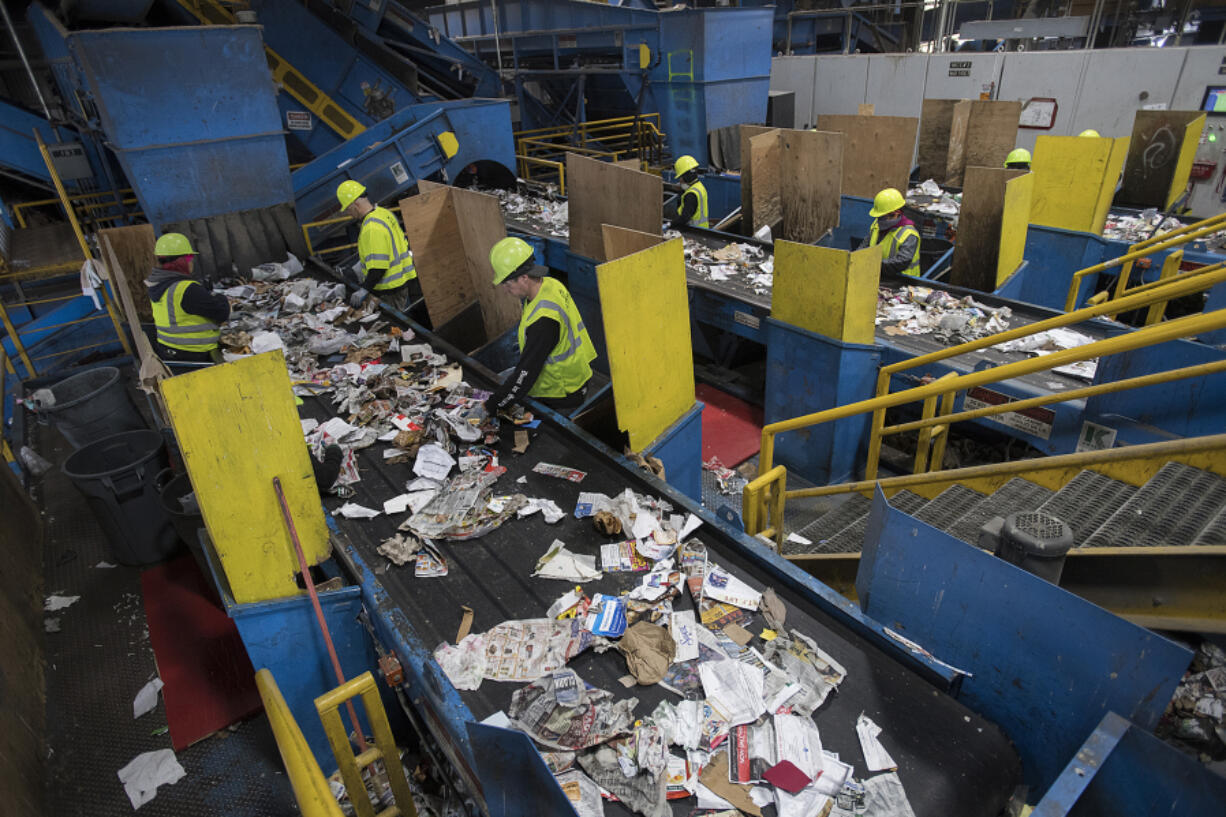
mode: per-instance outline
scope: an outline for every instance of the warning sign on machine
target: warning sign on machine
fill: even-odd
[[[986,417],[982,419],[1022,431],[1045,440],[1050,439],[1056,412],[1043,407],[1032,407],[1013,412],[1007,412]],[[1007,395],[981,387],[976,387],[969,390],[965,398],[963,408],[969,411],[1014,402],[1015,399]]]

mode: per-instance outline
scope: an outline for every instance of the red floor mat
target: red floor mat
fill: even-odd
[[[727,467],[734,467],[759,452],[763,417],[762,409],[738,399],[707,384],[696,385],[696,398],[706,404],[702,417],[703,447],[703,459],[705,463],[714,455]]]
[[[169,730],[174,749],[178,751],[207,736],[260,710],[261,702],[254,680],[254,671],[235,625],[227,615],[191,555],[186,555],[143,571],[141,581],[150,640],[164,687],[162,691]]]

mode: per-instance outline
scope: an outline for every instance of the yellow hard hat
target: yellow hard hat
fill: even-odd
[[[1099,132],[1093,129],[1087,129],[1078,134],[1079,137],[1092,137],[1096,138],[1100,137]]]
[[[489,256],[491,265],[494,271],[493,283],[498,286],[514,274],[525,262],[531,260],[534,255],[532,247],[522,239],[515,237],[506,237],[497,242],[491,249]]]
[[[874,198],[873,205],[869,212],[870,216],[876,218],[900,209],[904,206],[905,200],[901,192],[894,188],[886,188],[878,193]]]
[[[366,194],[365,186],[354,180],[345,180],[337,187],[337,197],[342,210],[347,209],[354,201]]]
[[[691,155],[684,155],[676,160],[674,167],[675,174],[678,178],[689,171],[698,167],[698,163]]]
[[[158,238],[155,244],[155,255],[159,257],[174,257],[196,254],[187,237],[181,233],[172,232],[164,234]]]
[[[1005,162],[1006,168],[1009,164],[1018,163],[1030,163],[1032,159],[1030,152],[1023,148],[1016,148],[1007,155]]]

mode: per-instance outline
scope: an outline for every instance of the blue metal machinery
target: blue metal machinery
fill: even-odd
[[[725,126],[764,121],[770,70],[770,31],[774,12],[768,8],[714,8],[661,12],[567,0],[503,0],[494,4],[476,1],[429,8],[430,20],[443,34],[472,49],[479,58],[514,73],[522,130],[618,116],[658,112],[673,155],[689,154],[706,163],[708,133]]]

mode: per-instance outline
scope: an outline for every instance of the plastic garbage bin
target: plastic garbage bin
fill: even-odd
[[[122,432],[146,429],[146,424],[121,381],[121,372],[115,367],[100,367],[71,376],[49,387],[52,400],[40,403],[38,411],[39,420],[51,422],[75,449]]]
[[[163,508],[157,477],[168,466],[163,437],[158,432],[147,429],[116,434],[80,448],[65,461],[61,470],[86,497],[87,502],[111,544],[113,555],[118,562],[129,565],[143,565],[161,561],[176,551],[180,544],[170,518]]]

